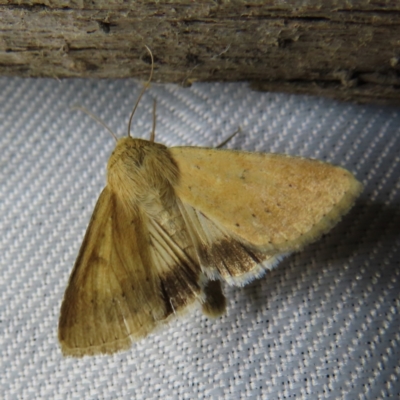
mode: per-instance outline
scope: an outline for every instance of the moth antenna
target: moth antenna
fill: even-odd
[[[153,142],[154,142],[155,138],[156,120],[156,99],[154,99],[153,104],[153,122],[152,129],[150,137],[150,141]]]
[[[84,107],[82,106],[74,106],[70,109],[73,110],[79,110],[85,113],[102,126],[107,130],[108,130],[115,140],[118,141],[118,137],[116,135],[107,125],[107,124],[94,114]]]
[[[241,128],[239,125],[239,128],[232,134],[216,146],[216,148],[220,148],[224,146],[226,144],[237,134],[241,132]]]
[[[128,136],[130,136],[131,126],[133,116],[144,93],[149,86],[152,79],[154,67],[154,60],[153,55],[150,49],[147,45],[144,45],[149,53],[151,58],[151,68],[150,75],[148,80],[145,84],[141,92],[140,92],[139,96],[131,113],[128,124]]]

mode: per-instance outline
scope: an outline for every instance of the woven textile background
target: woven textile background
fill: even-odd
[[[132,346],[131,350],[113,355],[79,359],[63,358],[57,342],[57,329],[59,310],[65,287],[95,203],[105,181],[105,164],[115,144],[109,133],[82,112],[69,110],[72,105],[83,105],[100,117],[119,135],[125,134],[128,117],[141,86],[130,80],[108,81],[75,80],[63,81],[0,78],[0,147],[1,169],[0,216],[0,397],[6,399],[238,399],[242,398],[285,399],[367,399],[400,398],[400,111],[392,108],[343,104],[325,99],[253,92],[244,84],[196,84],[187,89],[169,85],[154,85],[145,96],[134,119],[133,132],[136,137],[148,138],[151,127],[152,99],[158,99],[156,140],[167,145],[215,146],[241,125],[242,130],[226,147],[254,151],[281,152],[325,160],[349,168],[365,185],[365,189],[355,206],[336,228],[303,251],[284,260],[276,269],[244,288],[224,287],[229,303],[227,315],[210,321],[197,310],[179,319]]]

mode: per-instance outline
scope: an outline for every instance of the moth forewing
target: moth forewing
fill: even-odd
[[[188,204],[209,219],[249,246],[269,254],[284,253],[299,249],[317,238],[335,225],[351,207],[363,187],[349,171],[321,161],[276,154],[255,153],[188,147],[175,147],[170,150],[180,170],[180,178],[176,193],[183,203]]]
[[[206,296],[202,293],[201,271],[194,248],[179,210],[173,188],[178,179],[179,171],[165,146],[137,139],[125,138],[119,140],[115,149],[109,160],[107,185],[100,196],[88,228],[65,294],[61,310],[59,326],[59,338],[64,355],[78,356],[109,353],[128,348],[131,341],[145,336],[160,323],[179,313],[196,300],[203,302]]]

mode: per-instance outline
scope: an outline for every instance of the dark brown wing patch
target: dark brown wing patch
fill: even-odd
[[[175,314],[196,300],[202,301],[201,285],[200,280],[200,267],[191,238],[187,231],[187,228],[178,207],[170,207],[170,208],[160,216],[149,220],[148,227],[151,240],[151,251],[153,259],[153,263],[161,283],[162,291],[166,301],[172,309]]]
[[[203,272],[212,280],[221,278],[229,284],[242,286],[246,284],[250,281],[263,275],[265,271],[274,267],[286,254],[272,254],[260,251],[254,248],[249,244],[244,243],[223,228],[219,226],[197,210],[186,204],[180,203],[180,205],[198,254]]]

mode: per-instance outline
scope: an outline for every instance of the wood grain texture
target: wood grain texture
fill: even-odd
[[[255,89],[324,95],[344,100],[398,104],[400,97],[400,3],[393,0],[355,0],[349,1],[339,0],[251,1],[131,1],[126,2],[97,0],[91,1],[8,1],[0,0],[0,74],[27,77],[145,78],[148,74],[150,59],[144,47],[147,43],[155,56],[155,81],[191,84],[195,81],[250,81]]]

